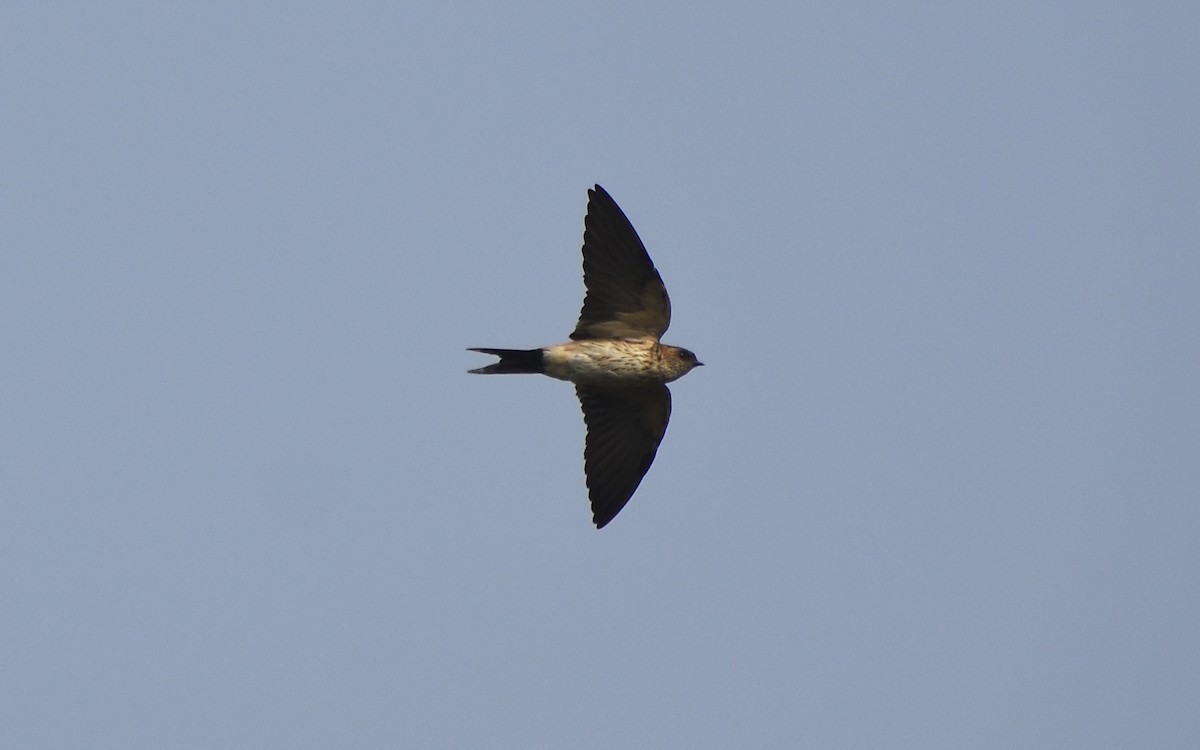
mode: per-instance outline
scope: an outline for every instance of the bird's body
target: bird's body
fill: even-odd
[[[672,382],[687,372],[691,366],[686,366],[678,348],[667,346],[650,339],[631,340],[617,339],[587,339],[543,348],[545,375],[579,384],[606,387],[620,387]]]
[[[588,433],[585,448],[585,468],[595,524],[601,529],[625,506],[652,463],[669,421],[672,400],[666,385],[701,364],[688,349],[662,344],[659,339],[670,323],[670,302],[660,277],[631,224],[612,198],[598,185],[590,192],[583,247],[586,295],[578,323],[569,342],[530,350],[479,348],[471,350],[496,355],[500,361],[470,372],[480,374],[538,373],[574,383],[583,410]]]

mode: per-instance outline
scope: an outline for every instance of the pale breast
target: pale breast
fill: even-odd
[[[582,384],[610,385],[629,384],[637,382],[663,382],[660,370],[660,354],[657,342],[608,339],[590,339],[552,346],[545,349],[546,374],[556,378]]]

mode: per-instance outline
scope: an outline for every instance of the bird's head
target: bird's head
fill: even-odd
[[[668,362],[671,375],[669,382],[678,379],[696,367],[703,366],[694,353],[687,349],[680,347],[664,347],[664,359]]]

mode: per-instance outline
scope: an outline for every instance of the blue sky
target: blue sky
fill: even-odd
[[[0,498],[0,661],[0,746],[25,748],[582,747],[1194,748],[1200,737],[1200,456],[1200,268],[1199,13],[1191,3],[783,4],[610,4],[29,4],[0,11],[0,247]],[[657,461],[628,507],[601,533],[591,527],[582,472],[583,421],[570,386],[544,378],[476,378],[470,346],[531,347],[566,340],[582,302],[579,246],[588,186],[606,186],[637,227],[671,293],[675,319],[664,340],[693,349],[707,365],[673,386],[674,415]]]

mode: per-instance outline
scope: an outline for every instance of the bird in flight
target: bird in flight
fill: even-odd
[[[499,356],[499,362],[469,371],[476,374],[542,374],[574,383],[586,424],[584,463],[594,523],[599,530],[611,521],[628,502],[651,465],[665,433],[671,412],[671,395],[666,385],[702,364],[691,351],[659,342],[670,323],[670,303],[664,284],[635,230],[613,198],[598,184],[589,193],[582,250],[585,297],[579,319],[569,342],[530,350],[475,348],[469,350]]]

